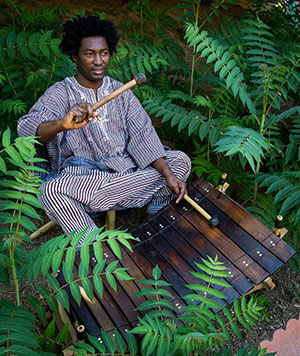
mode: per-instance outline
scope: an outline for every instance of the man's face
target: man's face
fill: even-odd
[[[103,79],[107,71],[110,59],[109,49],[105,38],[100,36],[92,36],[83,38],[77,55],[73,55],[73,59],[76,64],[77,68],[77,73],[76,77],[79,83],[84,86],[94,88],[101,87]]]

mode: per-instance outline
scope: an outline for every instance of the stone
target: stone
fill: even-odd
[[[287,322],[286,329],[279,329],[274,332],[273,337],[271,341],[265,340],[260,343],[261,349],[267,349],[267,352],[277,352],[276,356],[300,356],[300,314],[298,319],[291,319]]]

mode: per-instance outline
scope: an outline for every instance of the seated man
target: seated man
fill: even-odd
[[[174,191],[177,196],[177,203],[186,192],[186,181],[190,172],[190,161],[186,154],[179,151],[165,150],[157,135],[149,117],[130,89],[93,112],[92,105],[121,86],[121,83],[105,75],[107,71],[111,55],[115,52],[119,38],[114,26],[110,21],[102,20],[95,16],[78,17],[64,24],[64,34],[61,45],[62,52],[70,56],[71,60],[76,63],[77,73],[74,77],[68,77],[50,87],[31,109],[28,114],[19,119],[18,132],[20,136],[38,135],[49,160],[49,175],[41,188],[43,195],[39,197],[41,203],[50,219],[58,223],[66,234],[74,230],[80,231],[88,226],[88,232],[97,228],[89,213],[113,209],[117,210],[143,206],[148,203],[147,214],[153,214],[170,202]],[[85,242],[83,237],[79,244]]]

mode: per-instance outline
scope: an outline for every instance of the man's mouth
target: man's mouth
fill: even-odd
[[[104,68],[99,69],[101,68],[92,68],[92,70],[91,70],[94,74],[99,75],[103,74],[104,70]]]

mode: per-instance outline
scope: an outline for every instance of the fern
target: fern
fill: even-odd
[[[257,168],[259,165],[263,156],[263,149],[266,150],[270,147],[264,137],[259,134],[255,131],[251,129],[238,127],[230,127],[216,144],[215,152],[226,152],[225,155],[230,156],[239,153],[241,162],[242,164],[249,163],[251,168],[253,172],[257,172]]]
[[[279,172],[272,174],[261,174],[257,177],[256,181],[263,187],[268,187],[266,193],[272,193],[277,192],[274,198],[275,203],[281,202],[281,207],[279,213],[284,214],[288,211],[292,209],[294,210],[293,217],[293,221],[296,225],[300,220],[300,186],[299,182],[300,172],[298,171],[290,171],[286,172]]]
[[[244,81],[244,75],[229,51],[228,51],[226,46],[222,46],[216,39],[214,40],[210,37],[207,31],[202,31],[199,35],[199,28],[194,24],[188,24],[185,37],[189,46],[196,46],[196,53],[201,52],[201,58],[207,57],[206,64],[214,62],[214,72],[219,74],[220,81],[224,80],[227,88],[231,90],[235,98],[238,94],[241,101],[244,105],[246,105],[251,113],[255,112],[251,98],[247,92],[247,86]]]
[[[156,266],[153,271],[154,280],[139,281],[145,284],[152,285],[154,289],[146,288],[134,295],[155,297],[144,302],[136,309],[141,310],[152,310],[139,320],[139,325],[129,332],[143,336],[141,346],[143,355],[163,355],[175,353],[185,355],[192,353],[204,355],[208,349],[213,351],[223,346],[225,341],[229,339],[229,328],[240,336],[236,322],[248,329],[254,325],[259,316],[261,308],[251,299],[247,304],[244,296],[240,304],[236,299],[234,305],[235,317],[227,308],[223,309],[227,322],[218,315],[213,313],[210,308],[221,309],[221,301],[226,298],[222,292],[213,288],[212,285],[218,285],[226,288],[230,285],[222,278],[227,278],[226,268],[217,258],[213,259],[208,256],[207,260],[203,259],[203,264],[195,263],[201,272],[191,272],[199,280],[199,284],[187,285],[188,288],[196,292],[183,297],[189,302],[187,306],[180,307],[174,301],[176,308],[163,297],[172,298],[168,291],[163,291],[162,287],[170,285],[160,280],[160,269]]]
[[[0,307],[1,324],[0,331],[0,350],[1,354],[6,355],[38,355],[37,352],[32,351],[32,348],[39,348],[38,335],[35,331],[36,327],[35,324],[36,319],[33,314],[23,307],[17,307],[10,304],[9,307]]]
[[[126,340],[126,344],[119,332],[115,329],[113,333],[114,337],[107,333],[102,330],[101,333],[101,337],[96,338],[96,337],[88,334],[88,339],[89,343],[72,342],[75,347],[71,349],[78,355],[115,355],[118,351],[118,355],[122,355],[135,356],[139,355],[138,350],[137,343],[133,335],[127,332]]]
[[[67,74],[72,73],[73,67],[70,60],[65,58],[59,50],[60,39],[56,38],[56,29],[61,20],[66,15],[67,9],[60,6],[48,8],[46,7],[40,7],[32,11],[26,11],[25,6],[14,1],[15,2],[8,2],[6,11],[2,20],[2,24],[0,44],[0,77],[3,84],[0,92],[3,99],[0,104],[0,110],[2,115],[0,128],[4,128],[8,126],[15,129],[16,120],[30,108],[42,93],[53,83]],[[8,121],[6,113],[13,113]]]

